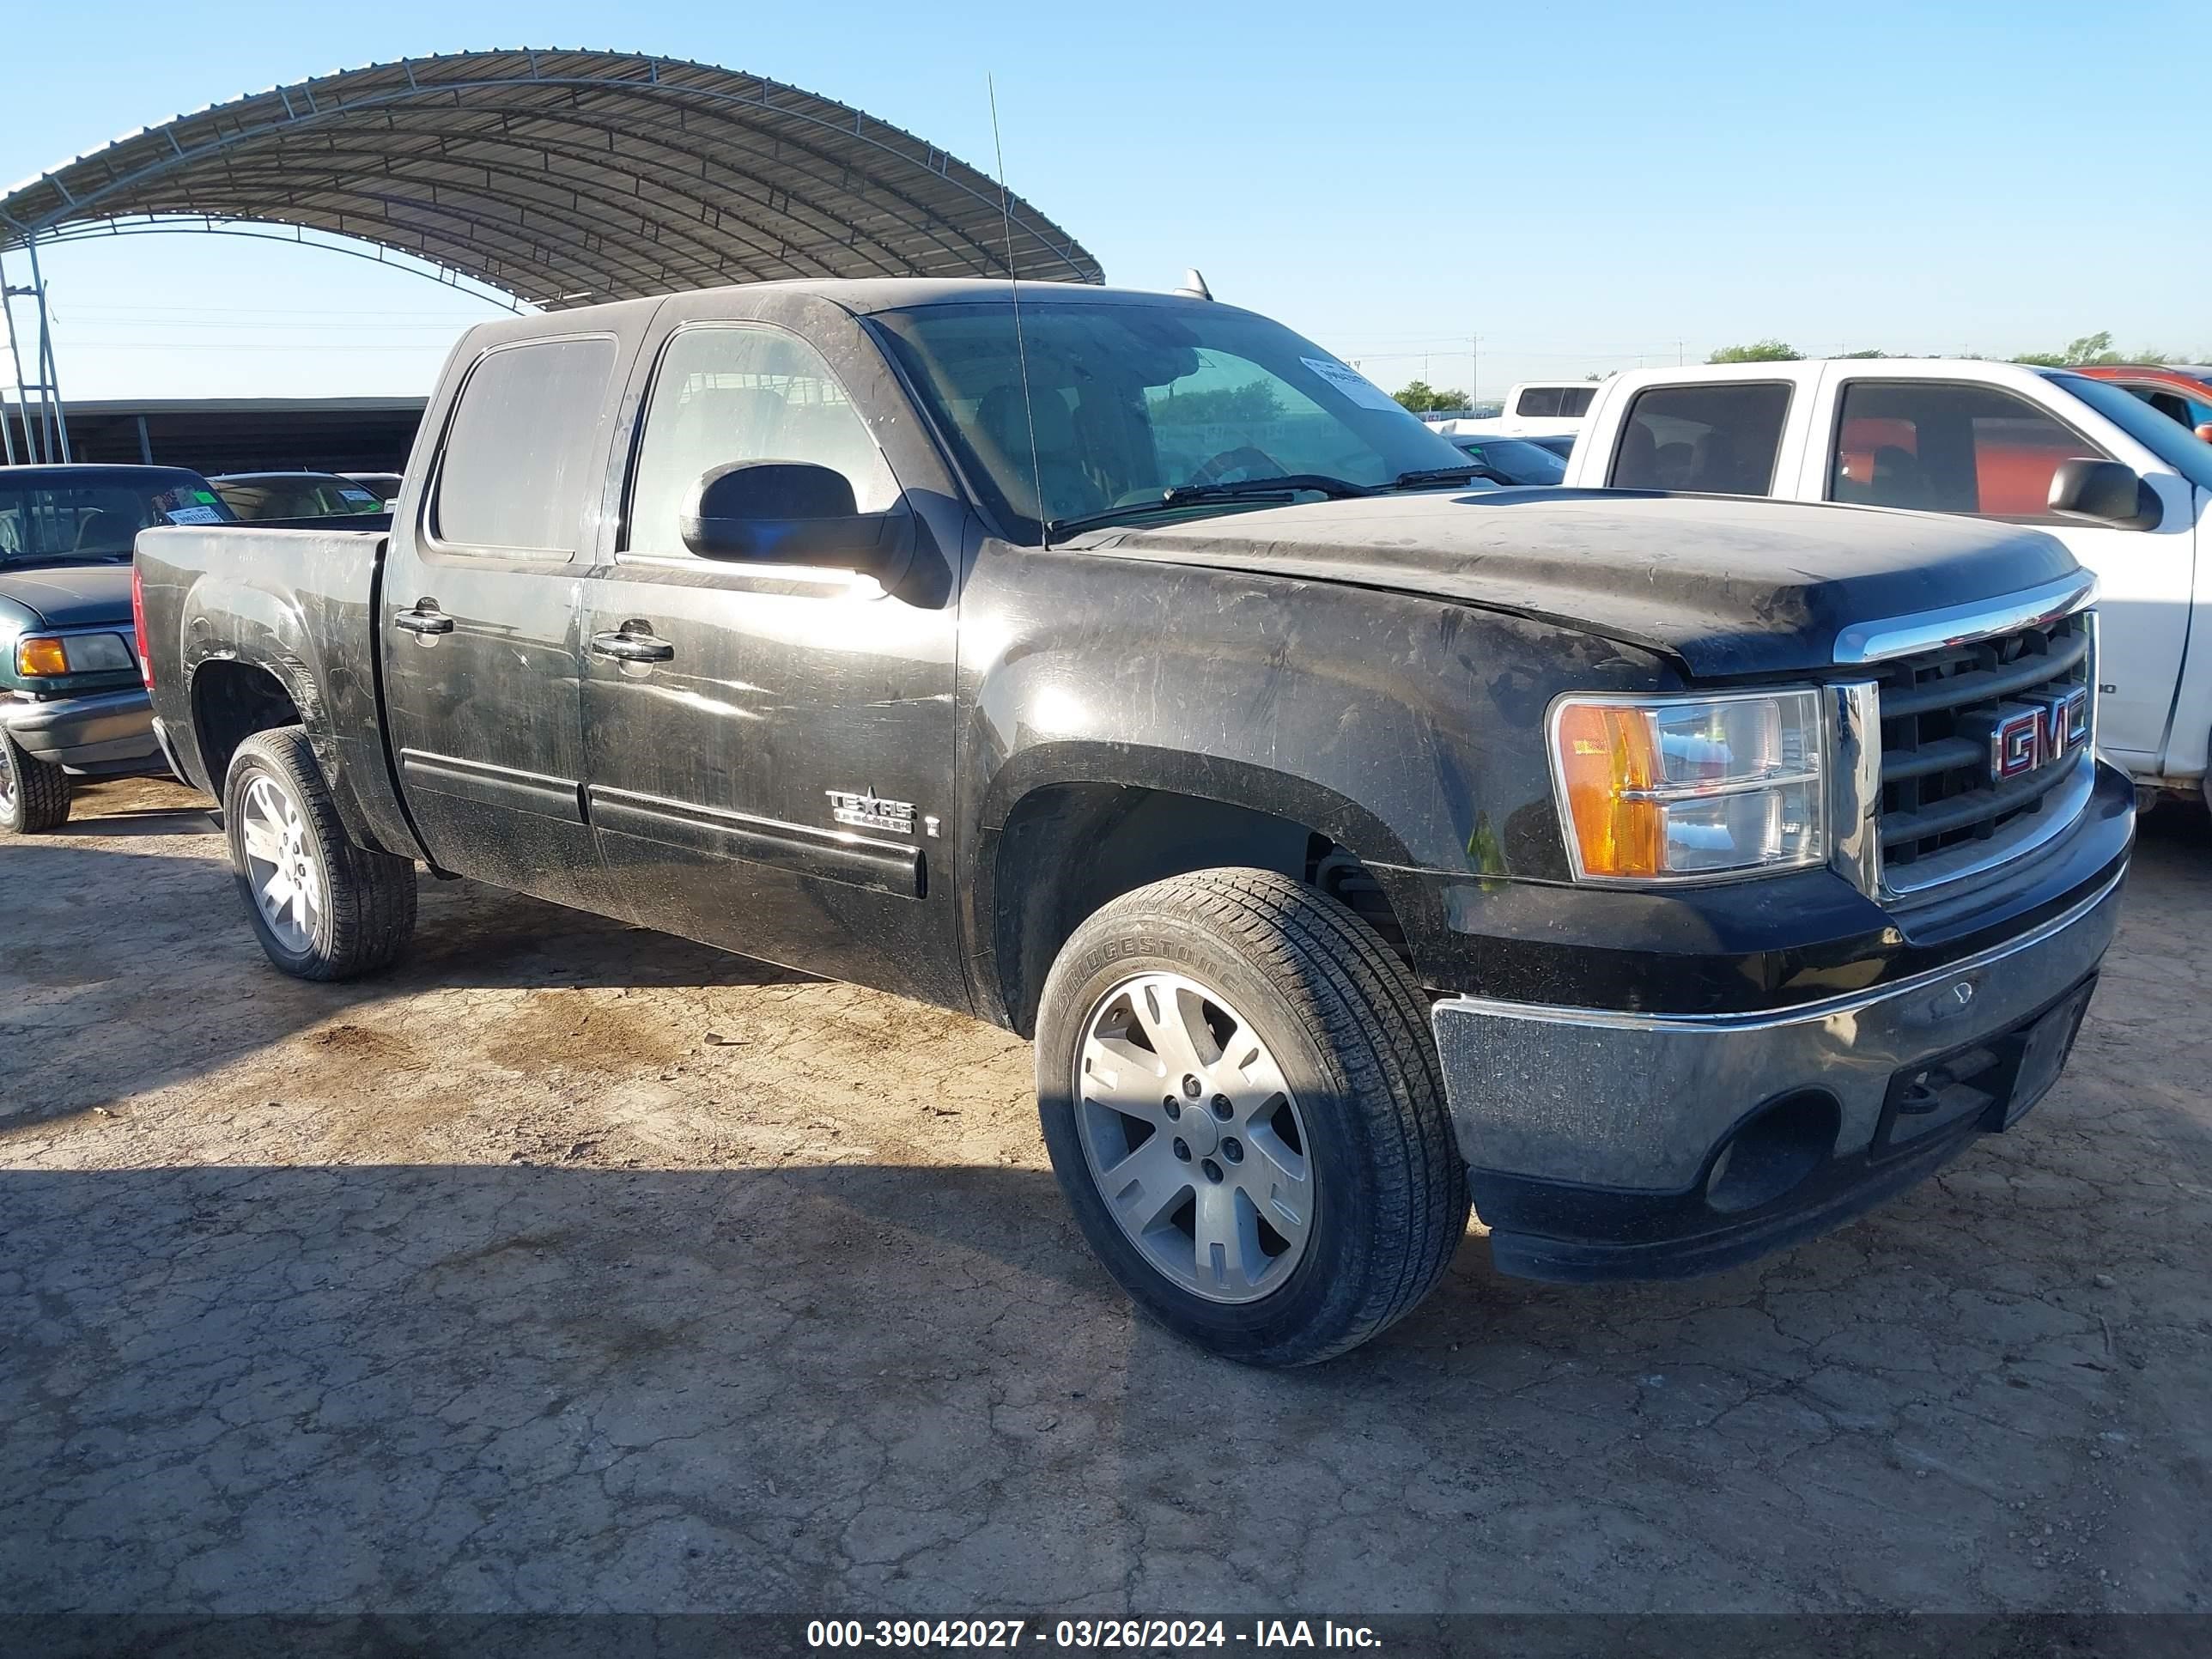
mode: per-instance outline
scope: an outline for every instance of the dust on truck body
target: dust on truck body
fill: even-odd
[[[1480,489],[1464,457],[1325,350],[1259,316],[1201,300],[1042,284],[988,283],[822,282],[731,288],[486,325],[462,340],[429,406],[389,532],[149,532],[137,548],[156,715],[181,767],[223,800],[246,915],[279,968],[325,979],[378,969],[404,948],[419,864],[973,1014],[1034,1038],[1042,1132],[1063,1190],[1103,1265],[1154,1316],[1218,1353],[1269,1364],[1318,1360],[1376,1335],[1432,1287],[1479,1209],[1503,1271],[1569,1280],[1692,1273],[1747,1259],[1854,1215],[2027,1110],[2058,1073],[2112,933],[2132,832],[2130,787],[2094,753],[2093,584],[2057,541],[2027,528],[1851,509],[1622,492]]]

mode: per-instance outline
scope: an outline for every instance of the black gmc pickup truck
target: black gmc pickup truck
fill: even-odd
[[[337,979],[390,963],[414,926],[417,864],[963,1011],[1034,1036],[1043,1136],[1068,1200],[1108,1271],[1169,1327],[1222,1354],[1270,1364],[1318,1360],[1375,1335],[1421,1299],[1480,1211],[1501,1270],[1560,1279],[1678,1275],[1733,1264],[1854,1215],[2031,1107],[2063,1065],[2112,930],[2132,833],[2130,786],[2095,756],[2093,585],[2054,539],[2018,525],[1735,499],[1474,487],[1463,457],[1328,352],[1259,316],[1205,301],[1085,288],[890,280],[737,287],[495,323],[464,338],[430,403],[388,532],[159,528],[137,541],[143,633],[161,734],[179,771],[221,796],[245,911],[278,968]]]

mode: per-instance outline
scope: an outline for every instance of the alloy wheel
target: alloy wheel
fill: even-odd
[[[249,885],[263,920],[286,950],[301,954],[311,947],[318,919],[328,905],[327,884],[313,838],[309,835],[303,811],[276,781],[264,774],[252,777],[242,801],[241,835]]]
[[[1311,1236],[1317,1194],[1305,1124],[1278,1063],[1250,1022],[1220,994],[1183,974],[1151,973],[1122,981],[1097,999],[1085,1018],[1073,1081],[1079,1134],[1091,1174],[1120,1229],[1159,1273],[1200,1297],[1221,1303],[1253,1302],[1280,1287],[1303,1257]]]

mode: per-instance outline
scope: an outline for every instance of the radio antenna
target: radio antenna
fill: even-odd
[[[1031,456],[1033,491],[1036,496],[1041,547],[1049,550],[1048,517],[1043,495],[1043,483],[1021,316],[1011,211],[1011,199],[1007,189],[994,76],[986,74],[1000,189],[1012,311],[1018,349],[1021,392]]]

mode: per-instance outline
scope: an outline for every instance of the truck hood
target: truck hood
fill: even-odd
[[[0,615],[12,611],[27,613],[19,618],[25,626],[58,629],[104,623],[125,623],[131,619],[130,562],[37,566],[17,568],[0,566]]]
[[[1082,544],[1095,552],[1421,593],[1562,624],[1670,654],[1699,678],[1802,671],[1832,665],[1838,636],[1846,626],[1991,599],[2057,580],[2076,568],[2072,555],[2055,538],[2023,526],[1883,509],[1617,490],[1512,489],[1483,493],[1428,492],[1239,512],[1152,530],[1112,532]]]

